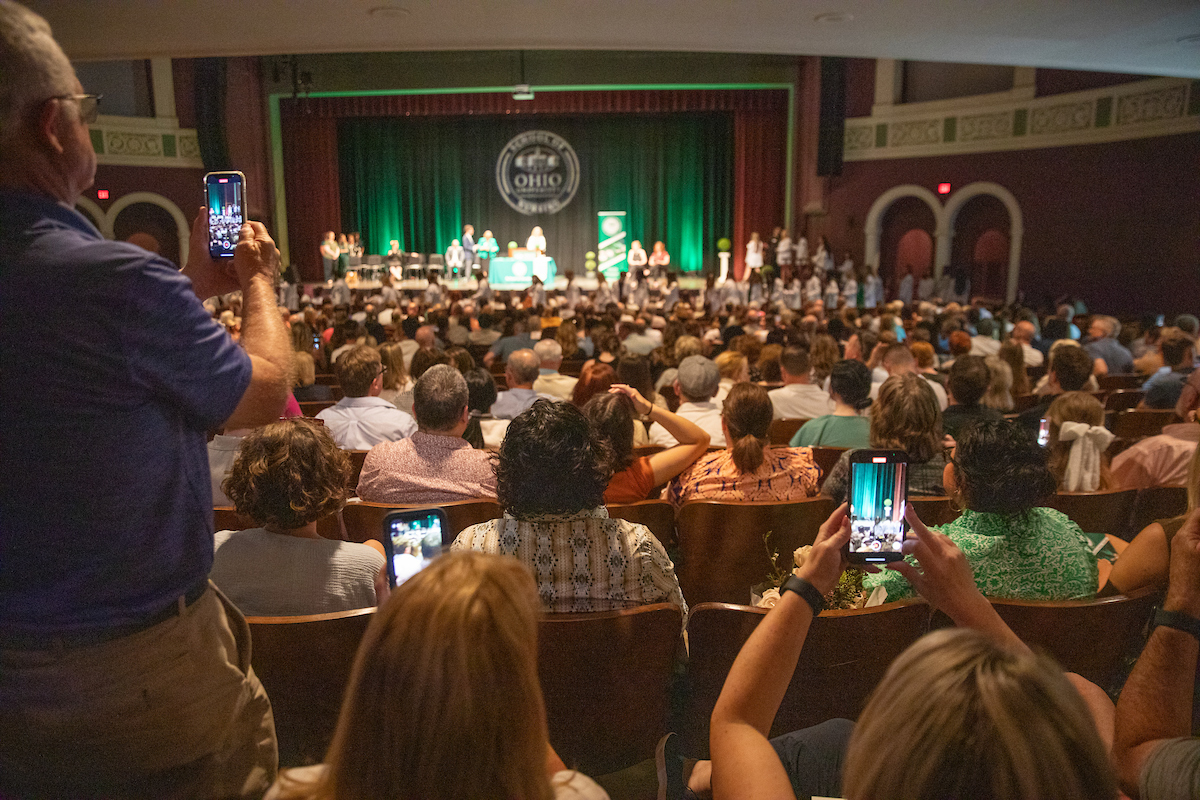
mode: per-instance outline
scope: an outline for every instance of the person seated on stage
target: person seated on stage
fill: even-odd
[[[545,254],[547,248],[546,241],[542,228],[536,225],[532,230],[525,247],[529,250],[534,251],[536,255],[541,256]]]
[[[640,271],[644,270],[648,263],[648,257],[647,253],[639,240],[633,240],[627,255],[628,271]]]
[[[828,392],[810,382],[811,365],[808,351],[798,347],[790,347],[783,350],[778,362],[784,386],[769,392],[775,419],[800,419],[811,420],[835,412],[835,404]]]
[[[669,601],[682,609],[686,626],[687,608],[671,561],[662,545],[644,525],[609,517],[603,496],[611,475],[608,451],[586,416],[571,404],[539,401],[512,421],[501,446],[497,468],[497,495],[505,517],[468,527],[459,534],[452,546],[453,551],[470,550],[513,556],[531,570],[540,589],[543,610],[552,613],[606,611]]]
[[[220,531],[215,534],[215,554],[210,579],[247,616],[288,616],[317,614],[371,607],[376,604],[376,587],[385,563],[382,545],[375,540],[366,545],[322,538],[317,531],[317,520],[339,511],[345,503],[351,468],[349,457],[339,449],[324,427],[304,418],[274,423],[248,433],[223,487],[239,513],[253,521],[257,527],[240,531]]]
[[[364,345],[358,345],[342,355],[334,365],[334,370],[345,396],[337,404],[318,413],[317,418],[323,421],[340,448],[366,450],[383,441],[395,441],[412,435],[418,428],[413,417],[378,396],[382,390],[384,370],[379,352],[375,348]]]
[[[650,269],[660,268],[664,269],[669,266],[671,262],[671,258],[662,241],[656,241],[648,258],[648,265]]]
[[[533,348],[540,361],[539,375],[532,387],[535,392],[550,395],[559,400],[570,401],[578,379],[558,372],[563,360],[563,348],[555,339],[541,339]]]
[[[1046,448],[1050,455],[1050,469],[1057,482],[1059,492],[1091,492],[1113,488],[1115,484],[1109,468],[1109,459],[1105,452],[1115,437],[1104,426],[1105,412],[1103,406],[1093,395],[1083,392],[1066,392],[1055,399],[1046,411],[1046,418],[1049,422],[1049,441]]]
[[[454,239],[444,254],[445,265],[448,276],[454,276],[466,266],[466,251],[458,239]]]
[[[557,400],[554,396],[535,391],[533,385],[539,376],[541,361],[533,349],[523,349],[513,353],[507,360],[505,373],[508,389],[499,393],[497,400],[491,409],[491,415],[497,419],[514,419],[540,399]]]
[[[387,503],[442,503],[495,495],[495,478],[490,457],[483,451],[474,449],[462,438],[469,421],[469,391],[466,379],[454,366],[436,365],[429,368],[417,381],[413,393],[413,411],[419,428],[412,436],[396,442],[386,442],[372,448],[366,457],[357,488],[358,494],[364,501]]]
[[[959,628],[938,630],[919,639],[893,662],[855,723],[840,719],[768,741],[769,732],[815,617],[824,605],[822,596],[838,584],[851,531],[842,506],[821,527],[810,555],[785,586],[780,600],[758,624],[731,667],[711,717],[711,762],[699,762],[685,783],[694,794],[738,800],[745,798],[831,796],[863,800],[965,797],[1058,800],[1117,797],[1116,779],[1108,755],[1114,709],[1100,688],[1076,675],[1065,675],[1050,657],[1034,654],[1005,623],[972,582],[970,566],[954,543],[909,514],[913,533],[905,547],[917,557],[921,570],[902,561],[898,567],[930,605],[944,611]],[[1187,666],[1195,672],[1194,656]]]
[[[1098,589],[1097,563],[1090,544],[1077,525],[1059,511],[1042,506],[1055,491],[1055,481],[1049,469],[1045,450],[1029,439],[1015,420],[982,420],[963,430],[952,462],[945,467],[943,475],[945,494],[965,509],[960,517],[939,529],[964,551],[973,570],[976,584],[986,596],[1030,600],[1058,600],[1093,597]],[[866,576],[864,587],[885,586],[888,602],[912,596],[912,590],[901,574],[889,570]]]
[[[324,800],[335,797],[376,798],[505,798],[578,800],[608,798],[607,794],[587,776],[566,768],[549,743],[544,702],[538,674],[539,591],[527,568],[510,559],[471,553],[453,553],[438,558],[391,593],[391,599],[381,607],[365,634],[325,764],[284,770],[265,800]]]
[[[700,427],[660,406],[653,405],[636,390],[624,384],[614,384],[607,393],[596,395],[582,409],[610,450],[613,473],[603,497],[606,503],[631,503],[649,499],[654,488],[665,484],[706,453],[710,438]],[[680,444],[644,457],[633,458],[634,429],[643,423],[634,414],[661,424]]]
[[[721,424],[727,449],[702,457],[669,484],[665,496],[676,508],[689,500],[711,500],[727,502],[788,501],[807,498],[817,495],[820,470],[814,462],[812,449],[771,446],[767,433],[773,417],[773,408],[766,390],[757,384],[737,383],[729,393],[721,413]]]
[[[491,230],[485,230],[481,238],[476,242],[475,249],[476,254],[479,259],[490,259],[496,256],[499,251],[499,246]]]

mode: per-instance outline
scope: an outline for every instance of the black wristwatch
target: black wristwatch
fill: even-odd
[[[826,605],[824,598],[820,591],[808,581],[802,578],[792,575],[780,586],[780,596],[789,591],[794,591],[804,599],[810,606],[814,615],[819,615]]]
[[[1152,627],[1167,627],[1182,631],[1189,634],[1200,641],[1200,619],[1182,612],[1170,611],[1158,607],[1152,620]]]

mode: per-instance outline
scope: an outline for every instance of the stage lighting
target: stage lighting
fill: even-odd
[[[534,94],[529,84],[519,84],[514,87],[513,99],[519,101],[534,100]]]

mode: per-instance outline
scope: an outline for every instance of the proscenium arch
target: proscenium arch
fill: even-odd
[[[141,203],[147,203],[161,207],[169,213],[176,222],[179,241],[180,257],[181,261],[186,262],[190,241],[190,226],[182,211],[169,199],[159,194],[148,192],[135,192],[123,196],[119,199],[109,208],[104,220],[105,229],[101,232],[110,239],[113,235],[115,220],[124,209],[134,204]]]
[[[969,200],[982,195],[990,195],[1001,201],[1008,211],[1010,222],[1008,271],[1006,293],[1006,302],[1010,304],[1016,301],[1020,262],[1020,254],[1023,237],[1023,225],[1021,209],[1014,195],[1006,188],[994,182],[977,182],[966,185],[951,195],[944,210],[946,229],[946,245],[948,254],[954,234],[957,215]]]
[[[880,260],[880,245],[883,217],[890,206],[898,200],[905,197],[914,197],[926,203],[932,211],[935,220],[933,278],[941,279],[943,267],[948,263],[950,252],[944,209],[935,194],[922,186],[908,184],[894,187],[882,193],[873,203],[867,215],[864,227],[866,238],[864,261],[866,265],[878,271]]]

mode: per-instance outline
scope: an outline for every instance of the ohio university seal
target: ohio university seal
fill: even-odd
[[[500,194],[513,209],[525,215],[554,214],[571,202],[578,189],[580,172],[578,157],[573,149],[565,139],[549,131],[535,130],[521,133],[508,142],[499,155],[496,166],[496,182]]]

